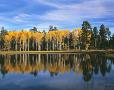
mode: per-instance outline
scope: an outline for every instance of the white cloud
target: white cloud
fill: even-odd
[[[113,2],[112,0],[84,0],[84,2],[77,3],[73,3],[67,4],[58,2],[61,0],[58,1],[56,0],[53,0],[53,3],[52,0],[31,0],[31,3],[35,3],[37,2],[39,6],[39,3],[43,5],[46,5],[54,8],[55,9],[47,12],[44,11],[44,14],[38,15],[33,13],[33,14],[26,13],[22,12],[17,15],[13,16],[15,17],[9,18],[4,17],[6,16],[2,16],[1,15],[0,20],[4,20],[8,22],[10,22],[21,25],[30,26],[38,25],[39,27],[43,29],[48,28],[49,25],[52,24],[59,26],[60,24],[60,28],[62,26],[70,26],[75,24],[79,25],[81,24],[83,20],[89,20],[87,19],[97,18],[106,17],[111,14],[112,14],[105,5],[104,7],[104,3]],[[63,0],[66,1],[68,2],[68,0]],[[55,3],[54,1],[55,1],[57,2]],[[24,11],[26,9],[25,7]],[[21,11],[20,9],[19,13]],[[70,3],[70,0],[69,1]],[[35,2],[32,2],[33,1]]]
[[[57,8],[61,8],[65,6],[66,5],[62,6],[64,5],[60,3],[56,3],[52,2],[52,0],[51,1],[47,0],[32,0],[34,1],[38,3],[39,3],[50,6]]]
[[[70,5],[69,3],[69,5],[57,3],[52,3],[51,0],[50,1],[48,0],[37,0],[38,3],[40,3],[55,7],[58,8],[53,11],[47,12],[45,15],[41,16],[42,18],[43,19],[57,21],[62,21],[66,22],[67,21],[72,22],[73,20],[78,21],[83,20],[81,19],[95,18],[99,18],[104,16],[110,13],[106,11],[108,10],[102,5],[102,1],[98,0],[93,0],[89,1],[89,0],[88,1],[76,4],[72,4]],[[107,0],[103,0],[105,1]]]
[[[63,3],[59,3],[59,1],[56,3],[55,3],[50,0],[35,0],[33,0],[38,2],[36,3],[39,3],[53,7],[57,8],[56,9],[52,11],[48,12],[43,15],[38,17],[38,18],[42,18],[42,20],[45,20],[47,22],[52,22],[53,24],[57,24],[62,26],[66,26],[63,24],[67,24],[67,26],[69,25],[78,24],[78,25],[82,23],[83,20],[86,20],[94,18],[100,18],[105,17],[105,19],[108,15],[112,14],[104,4],[104,3],[111,2],[113,1],[111,0],[85,0],[84,2],[78,3],[67,4]]]
[[[16,23],[20,23],[18,22],[22,23],[26,23],[26,20],[25,19],[30,17],[30,15],[22,13],[23,14],[20,14],[14,17],[13,19],[14,19]],[[27,22],[28,22],[28,21],[27,20]]]

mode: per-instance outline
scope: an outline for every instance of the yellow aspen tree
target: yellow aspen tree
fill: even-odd
[[[26,42],[27,39],[25,35],[25,31],[21,31],[21,34],[20,39],[22,42],[22,48],[24,52],[26,50],[25,46]]]
[[[10,50],[10,46],[11,38],[9,35],[5,35],[4,40],[6,49]]]
[[[14,35],[15,39],[15,49],[17,52],[17,45],[19,37],[19,32],[18,31],[14,32],[15,37]]]
[[[32,32],[28,31],[26,34],[27,38],[27,49],[29,52],[29,47],[30,39],[32,36]]]

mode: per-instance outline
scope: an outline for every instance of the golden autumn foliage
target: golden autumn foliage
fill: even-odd
[[[69,47],[70,34],[72,34],[75,45],[76,43],[79,38],[81,34],[81,29],[77,28],[79,29],[76,29],[70,32],[69,30],[56,30],[45,32],[34,32],[25,30],[19,31],[12,31],[8,32],[8,34],[4,36],[4,40],[6,44],[6,46],[10,47],[11,49],[13,48],[15,50],[25,51],[29,50],[27,51],[32,50],[40,50],[45,47],[46,48],[48,48],[45,50],[61,50]],[[65,41],[66,37],[69,40],[67,40],[68,42]],[[47,42],[47,46],[46,44]]]

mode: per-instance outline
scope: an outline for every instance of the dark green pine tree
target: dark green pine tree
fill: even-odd
[[[110,48],[113,49],[114,49],[114,33],[110,39]]]
[[[53,31],[58,30],[56,26],[50,25],[49,27],[49,31]]]
[[[0,37],[0,49],[3,49],[4,47],[4,37],[7,33],[8,31],[3,27],[1,28]]]
[[[2,36],[6,35],[8,31],[3,27],[2,26],[0,35]]]
[[[106,27],[107,34],[108,44],[108,48],[110,48],[110,42],[111,32],[108,27],[107,29]]]
[[[82,49],[86,49],[87,46],[90,42],[90,40],[88,40],[88,37],[91,31],[92,31],[91,24],[87,21],[83,21],[82,28],[81,43],[81,45]]]
[[[100,48],[102,49],[106,49],[107,43],[107,31],[104,25],[102,24],[100,27],[99,33],[100,37]]]
[[[53,31],[53,25],[50,25],[49,27],[49,31]]]
[[[37,32],[37,28],[36,27],[32,27],[34,28],[30,29],[30,31],[35,32]]]
[[[94,43],[94,47],[97,48],[98,35],[98,31],[97,27],[94,27],[93,30]]]

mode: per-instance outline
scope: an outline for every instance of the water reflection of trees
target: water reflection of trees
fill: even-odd
[[[14,55],[0,55],[0,70],[3,76],[8,73],[10,72],[23,73],[29,73],[35,75],[33,76],[37,76],[38,72],[43,71],[49,71],[51,76],[55,76],[59,73],[65,74],[63,73],[68,72],[73,71],[77,73],[75,74],[83,74],[83,77],[85,81],[90,81],[93,75],[93,74],[97,74],[101,73],[104,76],[111,71],[111,66],[114,61],[112,59],[108,59],[108,58],[101,54],[33,54],[18,54]]]

